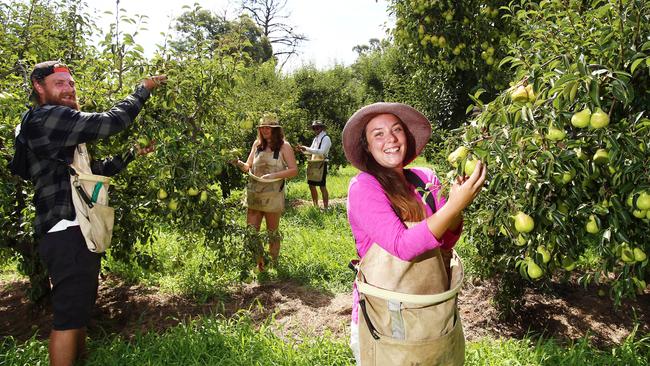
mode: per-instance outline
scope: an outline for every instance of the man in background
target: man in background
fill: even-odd
[[[316,187],[320,187],[324,209],[328,209],[329,200],[328,191],[326,186],[327,170],[327,157],[332,144],[330,138],[325,131],[325,124],[318,120],[312,122],[311,127],[316,135],[310,147],[300,146],[297,148],[304,153],[311,156],[308,162],[307,177],[313,203],[315,207],[318,207],[318,193]]]

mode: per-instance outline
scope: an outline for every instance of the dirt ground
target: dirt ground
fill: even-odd
[[[248,309],[255,320],[261,322],[274,314],[278,335],[284,337],[299,337],[304,332],[319,335],[328,330],[338,337],[346,337],[351,310],[351,293],[335,294],[321,292],[290,282],[280,282],[245,285],[234,289],[227,300],[215,300],[201,304],[182,297],[162,294],[157,289],[126,285],[114,277],[101,281],[96,309],[89,331],[90,335],[119,334],[127,338],[142,332],[161,332],[185,320],[216,313],[229,317],[241,309]],[[637,319],[642,334],[650,333],[650,294],[648,290],[634,301],[627,301],[617,312],[608,297],[598,297],[594,289],[585,289],[578,285],[553,284],[550,293],[544,294],[529,291],[525,294],[526,307],[515,320],[506,322],[498,319],[497,313],[490,300],[495,292],[495,285],[489,282],[467,281],[459,297],[459,306],[466,336],[469,341],[487,336],[497,338],[520,338],[531,331],[555,338],[561,342],[581,338],[588,334],[594,344],[604,347],[622,342],[630,333]],[[0,282],[0,337],[12,336],[19,341],[24,341],[37,333],[37,338],[46,338],[50,328],[51,317],[49,308],[39,309],[26,300],[25,292],[29,286],[25,280]]]

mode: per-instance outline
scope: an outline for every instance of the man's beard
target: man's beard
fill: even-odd
[[[62,105],[77,110],[81,110],[75,95],[73,100],[68,99],[64,99],[64,97],[68,97],[73,95],[68,94],[60,95],[62,94],[57,95],[53,95],[46,92],[44,96],[44,104],[55,105]]]

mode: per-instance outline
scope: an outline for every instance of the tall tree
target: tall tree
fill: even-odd
[[[273,54],[280,62],[281,68],[293,56],[298,54],[298,49],[302,42],[308,40],[307,36],[297,32],[294,26],[288,22],[290,14],[286,9],[287,0],[242,0],[242,8],[244,12],[250,15],[253,20],[258,26],[262,30],[262,34],[269,40],[274,49]]]
[[[219,48],[229,52],[236,52],[240,50],[247,53],[254,62],[263,62],[268,60],[273,56],[271,45],[267,38],[262,34],[261,30],[247,15],[243,15],[237,20],[228,20],[224,17],[202,8],[197,4],[194,9],[185,12],[176,19],[175,29],[179,35],[178,39],[171,42],[173,48],[182,53],[209,54]]]

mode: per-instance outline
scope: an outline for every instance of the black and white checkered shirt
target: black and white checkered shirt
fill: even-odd
[[[34,202],[36,213],[34,228],[37,237],[41,237],[62,219],[75,220],[75,210],[72,202],[70,176],[66,166],[59,159],[68,163],[72,162],[75,148],[78,144],[90,142],[116,134],[131,124],[142,108],[151,93],[141,84],[135,92],[106,112],[100,113],[87,113],[78,111],[66,106],[56,105],[39,106],[34,109],[22,128],[29,148],[28,157],[30,177],[35,187]],[[114,175],[124,168],[135,157],[131,151],[120,157],[113,157],[100,161],[92,161],[91,166],[93,173],[108,176]]]

